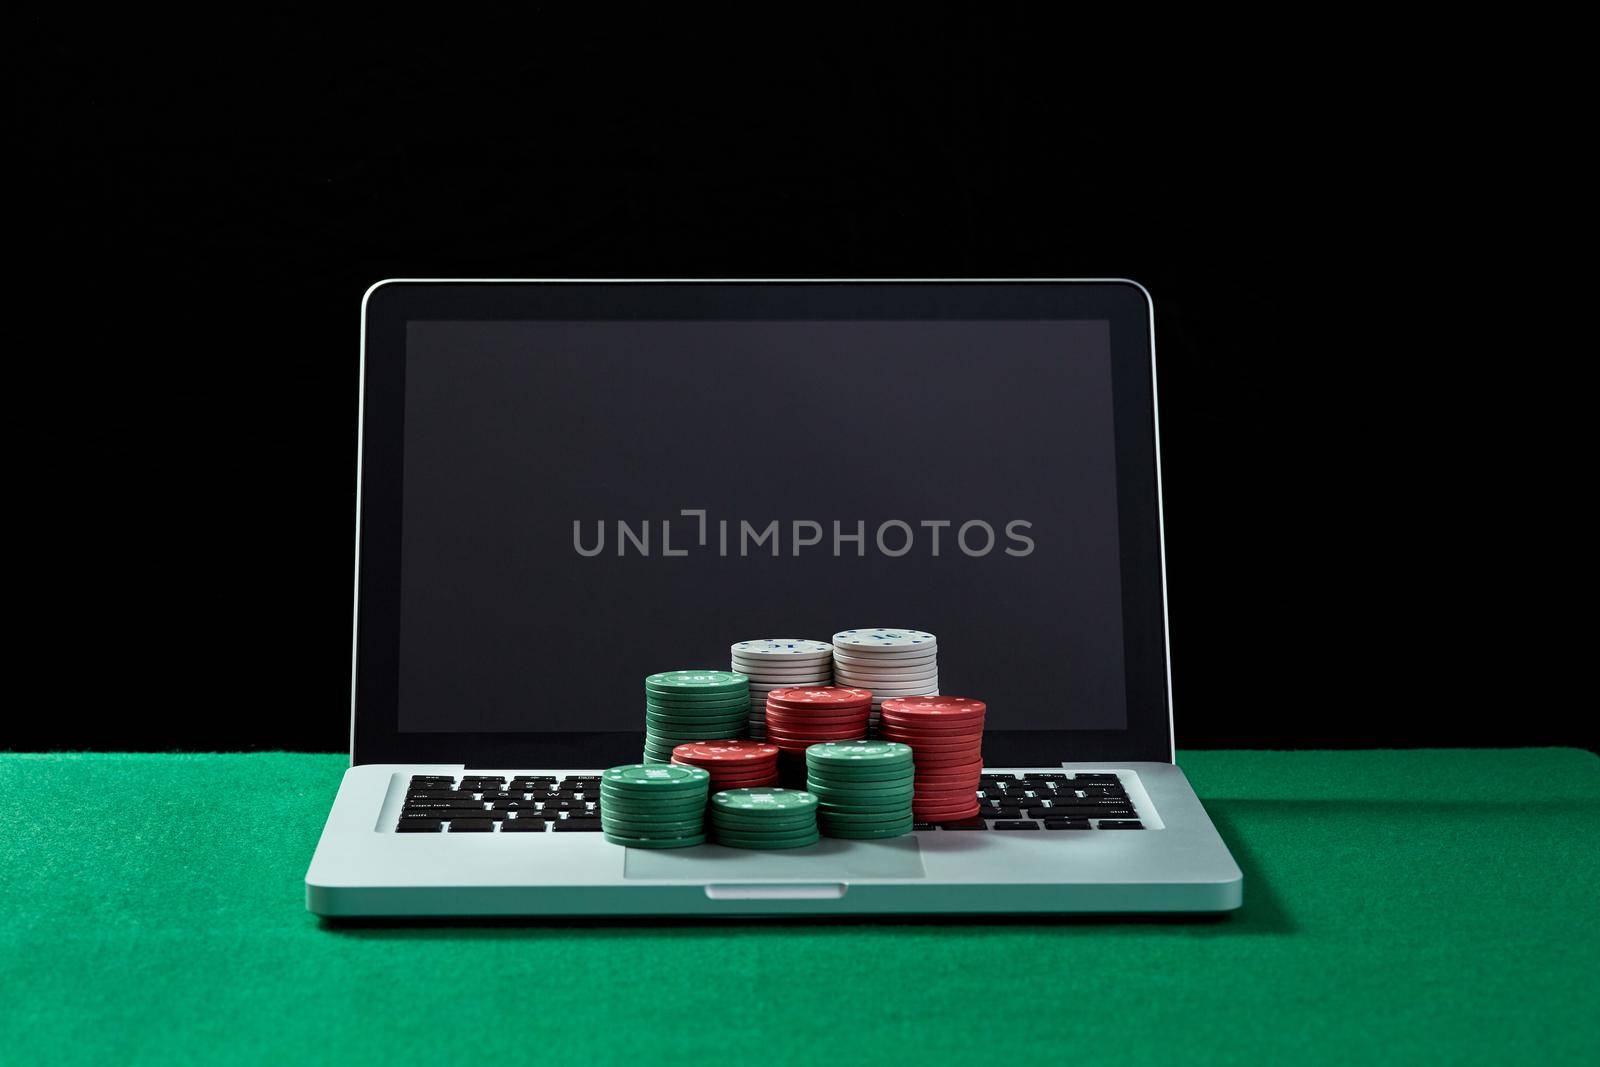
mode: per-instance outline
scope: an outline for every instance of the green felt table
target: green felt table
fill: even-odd
[[[0,1063],[421,1062],[678,1063],[967,1062],[1015,1054],[1024,1062],[1571,1063],[1600,1061],[1600,759],[1584,751],[1548,750],[1324,752],[1190,752],[1180,759],[1245,873],[1245,906],[1223,920],[582,923],[336,927],[304,912],[302,878],[345,762],[339,755],[1,755]]]

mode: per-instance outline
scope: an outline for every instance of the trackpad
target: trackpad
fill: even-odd
[[[629,879],[682,880],[713,882],[744,881],[821,882],[845,883],[870,879],[920,879],[925,873],[916,838],[909,836],[879,841],[858,841],[824,838],[815,845],[790,850],[758,851],[711,845],[671,850],[626,849],[624,876]]]

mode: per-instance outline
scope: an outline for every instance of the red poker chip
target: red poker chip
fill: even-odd
[[[981,768],[982,760],[981,751],[976,748],[958,753],[952,753],[948,755],[913,751],[913,763],[920,772],[927,773],[938,771],[956,773],[971,767]]]
[[[946,797],[925,798],[917,797],[911,802],[914,809],[923,811],[938,810],[942,811],[955,810],[965,810],[977,804],[976,797],[958,796]]]
[[[972,720],[967,722],[953,723],[942,721],[927,722],[911,720],[901,717],[888,717],[882,719],[885,728],[891,728],[913,732],[934,734],[957,733],[972,733],[981,731],[984,727],[984,720]]]
[[[917,797],[912,800],[913,810],[919,813],[928,812],[942,812],[972,810],[979,807],[979,803],[976,797],[934,798],[925,798]]]
[[[955,733],[975,732],[982,729],[986,721],[983,717],[960,721],[915,717],[879,711],[886,728],[890,727],[915,731],[938,733],[950,732]]]
[[[977,817],[981,811],[976,804],[970,807],[956,810],[929,811],[913,808],[913,817],[920,822],[955,822]]]
[[[816,716],[779,709],[767,708],[766,721],[793,724],[813,724],[822,726],[850,724],[868,721],[868,715],[865,709],[847,714]]]
[[[911,751],[919,754],[925,752],[929,755],[949,755],[953,752],[975,752],[985,746],[983,737],[963,737],[958,741],[918,741],[909,737],[895,737],[885,736],[885,741],[897,741],[909,746]]]
[[[958,781],[978,781],[981,777],[981,760],[962,766],[954,766],[946,767],[915,764],[914,776],[917,780],[933,784],[939,780]]]
[[[969,781],[959,782],[917,782],[914,778],[913,785],[916,796],[946,794],[966,794],[975,796],[978,788],[977,783]]]
[[[699,766],[759,763],[776,759],[777,752],[774,746],[751,740],[726,740],[707,742],[693,742],[677,745],[673,750],[673,760]]]
[[[806,737],[829,738],[842,737],[852,737],[867,730],[867,724],[864,720],[856,723],[823,726],[813,725],[787,724],[776,724],[769,721],[767,729],[769,737],[774,736],[795,738]]]
[[[777,765],[777,745],[769,745],[775,752],[771,759],[747,764],[729,765],[720,765],[704,768],[709,771],[714,781],[718,780],[762,775],[773,772]]]
[[[981,729],[957,731],[931,731],[901,728],[893,725],[880,723],[880,731],[887,737],[903,738],[909,741],[920,741],[932,744],[947,744],[976,739],[983,737],[984,733]]]
[[[769,691],[767,699],[769,704],[776,703],[782,706],[793,706],[805,708],[842,708],[871,703],[872,695],[869,690],[843,687],[800,687]]]
[[[886,713],[911,716],[924,716],[942,721],[964,721],[983,718],[986,713],[986,704],[981,701],[952,695],[934,694],[934,695],[899,697],[883,701],[882,710]]]

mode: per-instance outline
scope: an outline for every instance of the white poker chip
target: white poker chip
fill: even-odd
[[[837,677],[868,677],[876,679],[909,678],[923,677],[937,673],[938,668],[936,662],[912,667],[894,668],[848,668],[841,666],[834,671]]]
[[[739,667],[739,673],[753,681],[759,678],[812,678],[824,675],[832,669],[829,664],[807,664],[802,667]]]
[[[849,668],[862,668],[909,667],[936,663],[938,654],[920,652],[914,655],[891,655],[885,654],[873,656],[836,656],[833,662],[834,669]]]
[[[938,652],[937,646],[929,645],[919,645],[893,649],[887,648],[877,649],[857,648],[844,645],[835,650],[833,660],[859,661],[866,660],[873,661],[924,658],[936,656]]]
[[[737,642],[730,647],[733,659],[748,662],[790,661],[795,662],[812,662],[831,658],[832,645],[821,641],[798,639],[762,639]]]
[[[841,631],[833,636],[833,645],[838,649],[856,652],[891,652],[907,650],[934,650],[938,644],[934,634],[913,630],[882,628],[864,628]]]

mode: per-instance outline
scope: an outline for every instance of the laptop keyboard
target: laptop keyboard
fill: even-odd
[[[403,833],[534,832],[600,832],[598,775],[540,776],[412,776],[396,830]],[[957,822],[914,824],[914,830],[983,831],[1140,830],[1144,827],[1120,780],[1114,773],[1040,773],[982,775],[979,792],[980,816]]]

